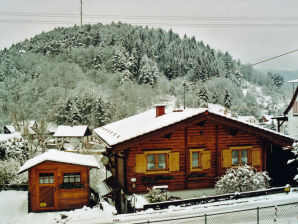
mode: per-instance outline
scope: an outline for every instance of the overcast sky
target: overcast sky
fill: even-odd
[[[244,63],[252,63],[284,53],[298,48],[298,0],[293,0],[83,0],[83,23],[90,23],[100,22],[105,24],[114,21],[118,21],[140,25],[146,25],[156,27],[161,27],[167,30],[170,28],[181,35],[195,36],[197,40],[201,40],[213,48],[230,52],[234,59],[239,59]],[[48,31],[60,26],[72,26],[80,23],[80,0],[0,0],[0,50],[12,44],[34,36],[43,31]],[[298,69],[298,52],[255,67],[261,69],[278,69],[291,70]],[[26,15],[20,13],[27,13]]]

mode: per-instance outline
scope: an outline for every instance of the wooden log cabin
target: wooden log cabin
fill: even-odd
[[[69,210],[83,207],[84,205],[88,206],[90,197],[89,176],[89,170],[92,168],[100,168],[94,156],[84,155],[68,152],[63,152],[55,150],[50,150],[27,161],[19,170],[19,174],[28,171],[28,178],[29,182],[28,191],[28,211],[31,212],[54,211],[59,210]]]
[[[288,136],[255,125],[240,121],[218,110],[203,108],[165,111],[165,105],[157,105],[155,109],[97,128],[94,132],[106,146],[112,172],[122,187],[125,193],[148,193],[147,189],[157,185],[167,185],[170,191],[176,190],[213,188],[216,178],[224,174],[227,168],[247,164],[255,167],[260,171],[267,170],[272,178],[278,179],[280,174],[286,167],[286,158],[288,154],[281,160],[283,153],[282,147],[293,144],[293,139]],[[294,175],[295,170],[293,174],[287,171],[287,175]]]

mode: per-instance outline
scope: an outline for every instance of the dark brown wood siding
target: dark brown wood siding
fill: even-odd
[[[149,191],[146,189],[155,185],[168,185],[169,190],[196,189],[214,187],[216,177],[224,174],[226,169],[222,165],[222,150],[229,149],[229,147],[252,146],[253,150],[260,149],[261,164],[255,168],[259,170],[264,170],[264,152],[266,148],[265,141],[259,137],[253,135],[240,130],[234,131],[225,126],[210,120],[201,123],[195,122],[186,126],[183,124],[170,134],[152,138],[137,144],[127,149],[128,155],[126,159],[127,185],[128,192],[144,193]],[[150,174],[142,173],[136,173],[136,155],[144,153],[147,150],[169,150],[172,152],[179,152],[179,171]],[[190,166],[190,149],[203,149],[211,153],[210,159],[211,165],[209,169],[195,171],[191,171]],[[136,185],[135,189],[132,188],[131,178],[136,178]]]

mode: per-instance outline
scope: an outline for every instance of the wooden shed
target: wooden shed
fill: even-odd
[[[52,149],[27,161],[20,169],[18,174],[28,171],[28,178],[29,182],[28,193],[28,211],[31,212],[51,211],[60,210],[69,210],[83,207],[84,205],[88,206],[90,197],[89,176],[89,172],[91,168],[99,168],[99,165],[94,156],[88,155],[83,155],[74,153],[57,151]]]

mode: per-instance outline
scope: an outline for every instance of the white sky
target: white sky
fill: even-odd
[[[298,1],[292,0],[178,0],[83,0],[83,23],[92,22],[98,22],[107,23],[120,21],[134,24],[158,27],[169,28],[181,35],[195,36],[197,40],[201,40],[213,48],[230,52],[235,59],[239,59],[245,63],[252,63],[284,53],[298,48]],[[58,26],[71,26],[74,24],[52,24],[56,21],[69,21],[79,24],[80,0],[0,0],[0,49],[38,34],[43,31],[48,31]],[[291,70],[298,69],[298,52],[255,67],[261,69],[280,69]],[[8,15],[7,12],[41,13],[37,16],[24,16]],[[51,16],[45,14],[77,14],[72,17]],[[238,24],[237,27],[218,27],[220,24]],[[34,20],[34,22],[26,23],[22,22],[16,23],[15,21]],[[202,24],[213,24],[217,27],[203,27]],[[210,19],[205,17],[225,17],[225,19]],[[296,24],[290,27],[283,25],[276,26],[276,24]],[[240,24],[253,24],[252,27],[244,27]],[[36,21],[50,21],[50,25],[43,22],[36,23]],[[96,15],[100,17],[90,19],[90,15]],[[269,23],[272,27],[259,27]],[[226,17],[232,17],[228,21]],[[259,17],[253,19],[250,17]]]

